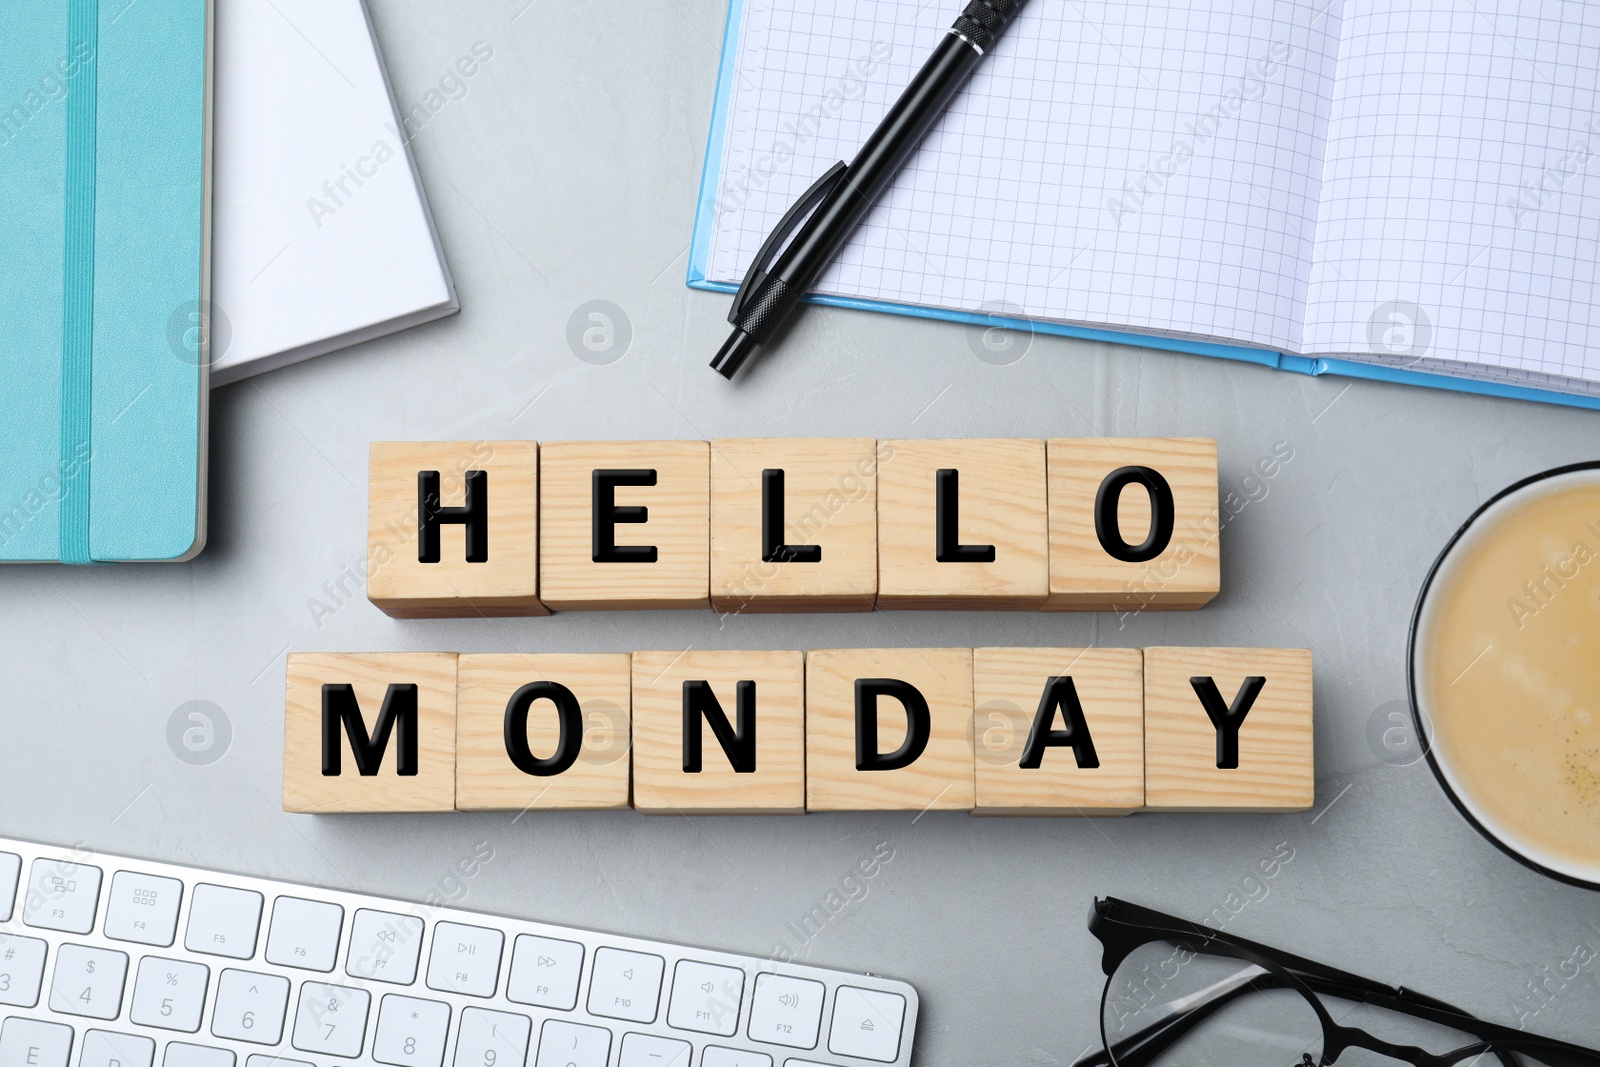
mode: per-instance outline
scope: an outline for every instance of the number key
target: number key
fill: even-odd
[[[433,1001],[391,994],[384,997],[381,1004],[371,1056],[374,1061],[399,1067],[441,1067],[450,1018],[449,1005]]]
[[[211,1031],[217,1037],[267,1045],[276,1045],[281,1039],[290,985],[287,978],[228,968],[220,973]]]
[[[42,983],[47,947],[43,940],[15,935],[0,934],[0,1004],[31,1009],[37,1004]]]
[[[147,956],[141,960],[138,968],[130,1015],[134,1024],[191,1033],[198,1031],[209,979],[209,969],[206,965]]]
[[[362,1051],[371,996],[367,991],[323,983],[305,982],[301,988],[292,1038],[293,1047],[302,1051],[350,1059],[358,1057]]]
[[[128,961],[127,955],[118,951],[95,949],[72,944],[59,947],[49,1000],[51,1011],[106,1020],[115,1019],[120,1013],[122,996]]]
[[[523,1067],[531,1032],[531,1022],[526,1016],[477,1008],[465,1008],[462,1013],[456,1048],[454,1067]]]

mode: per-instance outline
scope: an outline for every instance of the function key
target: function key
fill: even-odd
[[[21,862],[20,856],[5,852],[0,852],[0,922],[10,921],[14,907],[18,879],[20,874]]]
[[[257,892],[202,883],[194,888],[184,945],[189,951],[238,959],[248,959],[254,956],[264,898]]]
[[[748,1035],[754,1040],[796,1048],[808,1049],[816,1047],[820,1025],[825,989],[823,984],[816,981],[762,972],[756,980]]]
[[[836,1055],[843,1055],[884,1062],[892,1062],[897,1058],[906,1004],[904,997],[898,994],[841,985],[837,992],[829,1041],[829,1050]]]
[[[113,875],[104,927],[107,938],[161,947],[169,947],[173,944],[183,888],[183,883],[175,879],[127,871],[118,871]]]
[[[47,946],[44,940],[16,935],[0,934],[0,1004],[30,1009],[38,1003],[46,957]]]
[[[575,1008],[584,954],[584,945],[569,941],[524,934],[516,938],[506,994],[507,998],[516,1003],[566,1010]]]
[[[284,896],[275,900],[265,953],[268,963],[323,972],[330,972],[335,965],[342,926],[343,910],[341,905]]]
[[[351,943],[347,954],[346,973],[353,977],[409,986],[415,980],[425,922],[419,917],[367,909],[358,909],[353,918]]]
[[[745,975],[742,969],[682,959],[676,966],[668,1015],[668,1024],[675,1028],[722,1036],[731,1036],[737,1032]]]
[[[28,891],[23,908],[23,922],[32,927],[79,934],[89,933],[93,928],[102,876],[101,868],[54,859],[36,859],[31,868]]]
[[[502,931],[448,922],[435,923],[433,944],[428,971],[427,984],[432,989],[481,997],[493,997],[497,984],[504,937]]]
[[[653,1022],[657,1013],[664,961],[660,956],[610,948],[601,948],[596,951],[587,1007],[591,1014],[637,1022]]]
[[[101,1030],[90,1030],[84,1036],[78,1067],[152,1067],[155,1053],[155,1043],[151,1038]]]

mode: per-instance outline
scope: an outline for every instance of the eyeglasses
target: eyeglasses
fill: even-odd
[[[1392,987],[1194,923],[1113,898],[1095,899],[1088,928],[1103,945],[1102,969],[1108,975],[1099,1010],[1104,1050],[1079,1060],[1073,1067],[1315,1067],[1337,1063],[1344,1067],[1405,1063],[1420,1067],[1443,1067],[1480,1062],[1488,1067],[1600,1067],[1600,1052],[1477,1019],[1449,1005],[1402,987]]]

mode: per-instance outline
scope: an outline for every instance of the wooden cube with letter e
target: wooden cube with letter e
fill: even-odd
[[[1144,650],[1145,712],[1146,810],[1291,812],[1309,809],[1314,796],[1312,654],[1307,649],[1157,647]]]
[[[370,445],[369,464],[367,599],[391,616],[406,618],[547,614],[538,597],[538,445],[527,441],[479,441],[471,442],[375,442]]]
[[[287,665],[284,744],[284,811],[313,813],[450,811],[455,805],[456,721],[456,653],[289,653]]]
[[[1194,609],[1210,601],[1220,589],[1220,524],[1216,441],[1200,438],[1059,438],[1047,441],[1049,480],[1049,596],[1044,610],[1120,611]]]
[[[802,813],[806,808],[805,655],[797,651],[688,651],[642,651],[633,654],[634,746],[634,807],[645,813]]]
[[[704,441],[645,441],[637,442],[570,442],[546,444],[541,450],[541,531],[540,588],[542,601],[553,610],[700,608],[709,607],[709,444]]]

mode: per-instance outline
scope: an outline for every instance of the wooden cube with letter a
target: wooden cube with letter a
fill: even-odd
[[[456,741],[456,653],[289,653],[287,665],[284,746],[284,811],[309,813],[450,811],[454,808]]]
[[[871,611],[877,590],[876,441],[871,438],[728,439],[711,442],[711,592],[713,608],[721,612]]]
[[[367,599],[389,615],[402,618],[547,614],[538,597],[538,445],[528,441],[478,441],[470,442],[373,442],[369,454],[368,544]]]
[[[1144,650],[1145,710],[1146,810],[1291,812],[1309,809],[1314,797],[1312,657],[1307,649],[1159,647]]]
[[[880,442],[878,479],[879,607],[946,609],[1038,609],[1045,601],[1048,588],[1048,532],[1044,442],[1038,440],[976,439],[968,440],[900,440]]]
[[[630,656],[625,653],[596,654],[463,654],[458,664],[456,808],[462,810],[626,809],[630,800]]]
[[[547,443],[541,450],[541,599],[552,610],[700,608],[709,607],[709,444],[704,441]]]
[[[1197,608],[1214,598],[1220,589],[1220,531],[1217,446],[1214,440],[1202,438],[1078,438],[1048,440],[1049,498],[1049,597],[1044,610],[1135,611]]]
[[[809,811],[876,810],[970,810],[974,803],[974,763],[972,743],[972,649],[846,649],[813,651],[806,656],[806,798]]]
[[[979,648],[974,650],[974,738],[976,753],[976,814],[1122,815],[1139,809],[1144,805],[1144,732],[1142,654],[1138,649],[1090,648]]]
[[[806,807],[804,654],[796,651],[640,651],[633,655],[634,744],[634,807],[648,813],[801,813]]]

